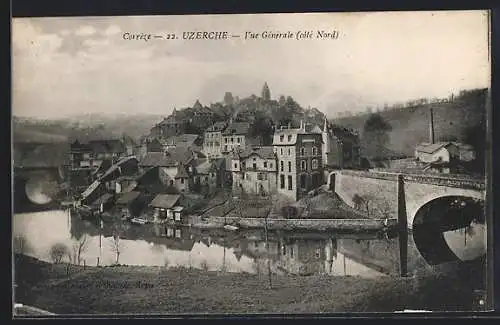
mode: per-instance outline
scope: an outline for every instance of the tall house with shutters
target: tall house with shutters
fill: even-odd
[[[277,188],[278,192],[296,201],[305,196],[309,191],[322,185],[323,183],[323,168],[324,166],[322,156],[323,145],[322,132],[320,128],[314,125],[306,125],[301,121],[300,128],[282,127],[275,131],[273,139],[273,147],[277,157],[278,165],[278,169]]]

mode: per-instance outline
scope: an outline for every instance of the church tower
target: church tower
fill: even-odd
[[[267,101],[271,99],[271,95],[269,87],[266,81],[263,86],[261,95],[262,99]]]

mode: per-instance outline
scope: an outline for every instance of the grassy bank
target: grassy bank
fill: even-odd
[[[146,313],[284,313],[359,312],[391,311],[407,309],[452,310],[475,309],[473,289],[477,289],[477,274],[472,275],[471,267],[449,274],[439,273],[418,278],[404,279],[390,277],[374,279],[367,279],[355,277],[300,276],[272,276],[273,287],[269,290],[266,275],[222,273],[180,268],[120,266],[101,268],[76,269],[67,277],[65,265],[53,265],[27,257],[16,257],[16,276],[17,280],[16,301],[61,314],[81,313],[85,314]]]

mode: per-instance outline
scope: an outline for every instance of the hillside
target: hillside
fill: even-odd
[[[455,98],[450,102],[417,105],[410,107],[389,109],[378,113],[391,125],[392,129],[389,133],[390,144],[388,145],[388,149],[411,156],[413,155],[415,146],[419,143],[429,140],[429,125],[430,107],[432,107],[434,112],[434,123],[435,137],[436,141],[455,140],[466,142],[470,142],[468,131],[473,128],[485,129],[486,113],[485,107],[486,99],[486,90],[473,90]],[[331,122],[359,131],[362,138],[363,134],[364,125],[370,114],[365,114],[356,116],[339,118]]]
[[[47,143],[72,141],[76,139],[83,141],[112,138],[120,138],[125,134],[135,139],[149,132],[150,128],[163,118],[161,116],[153,115],[124,115],[111,116],[103,114],[92,114],[57,120],[43,120],[28,118],[18,118],[14,117],[12,124],[14,142],[30,142]]]

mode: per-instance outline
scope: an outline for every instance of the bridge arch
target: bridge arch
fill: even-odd
[[[468,198],[476,200],[485,201],[484,193],[485,192],[471,189],[466,189],[428,184],[408,182],[405,182],[404,186],[407,221],[409,228],[412,228],[413,224],[418,212],[427,205],[437,199],[449,197],[459,197]]]
[[[463,255],[463,246],[462,241],[457,246],[457,230],[463,230],[464,236],[470,236],[466,231],[474,225],[484,226],[484,201],[470,197],[458,195],[449,195],[435,198],[429,201],[419,208],[413,219],[412,229],[413,239],[418,250],[424,259],[431,265],[435,265],[443,263],[478,258],[484,254],[486,247],[485,248],[484,232],[478,231],[475,237],[470,239],[471,240],[468,256]],[[466,242],[468,237],[464,237]],[[460,245],[460,249],[455,249]]]

